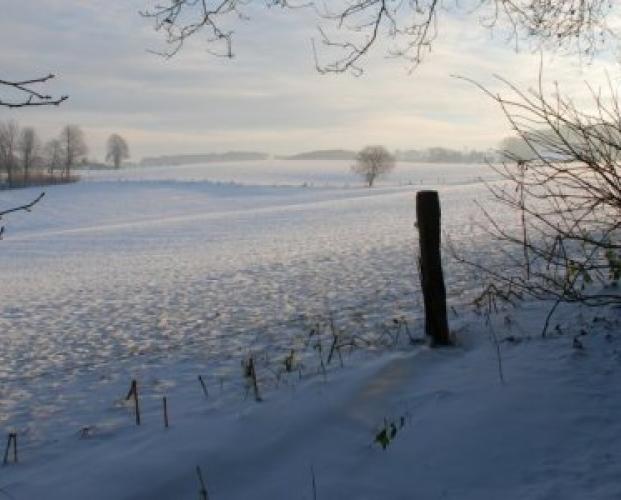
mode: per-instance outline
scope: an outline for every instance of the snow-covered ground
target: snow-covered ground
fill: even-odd
[[[15,498],[197,498],[196,464],[204,469],[211,499],[312,498],[310,465],[315,471],[319,499],[356,498],[620,498],[618,459],[619,427],[607,413],[621,409],[612,392],[619,379],[616,338],[604,339],[619,324],[616,316],[595,324],[579,310],[565,313],[566,334],[589,325],[588,350],[577,352],[566,335],[553,340],[503,344],[506,385],[499,384],[495,356],[483,325],[463,307],[475,286],[469,272],[446,258],[445,273],[461,348],[435,352],[422,347],[345,353],[344,370],[332,363],[324,376],[309,333],[333,322],[337,331],[383,342],[396,333],[395,319],[405,319],[413,336],[423,335],[415,262],[414,193],[423,187],[440,190],[445,230],[461,251],[479,254],[491,246],[476,222],[479,213],[473,202],[487,196],[479,177],[494,179],[485,166],[401,165],[389,180],[370,190],[361,187],[342,162],[254,162],[249,163],[89,172],[79,184],[51,187],[33,213],[11,216],[0,252],[2,299],[0,306],[0,422],[5,432],[18,432],[21,464],[0,469],[0,487]],[[250,354],[256,357],[264,403],[257,404],[246,394],[239,361]],[[497,325],[498,331],[523,328],[515,335],[534,335],[543,308],[513,313],[513,321]],[[144,424],[136,429],[125,396],[132,378],[138,379]],[[372,442],[385,417],[403,426],[386,452]],[[0,193],[0,207],[32,199],[36,189]],[[299,370],[279,376],[277,370],[293,348]],[[161,397],[168,396],[172,427],[162,429]],[[210,395],[206,399],[196,377],[203,376]],[[515,222],[511,213],[501,214],[509,225]]]

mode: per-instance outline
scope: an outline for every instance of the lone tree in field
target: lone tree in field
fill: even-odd
[[[107,142],[107,150],[106,161],[112,161],[116,169],[120,168],[120,166],[123,160],[129,158],[130,154],[128,145],[124,138],[117,134],[112,134],[109,138]]]
[[[355,160],[356,163],[351,167],[353,172],[363,177],[369,188],[372,187],[376,179],[387,174],[395,168],[395,158],[384,146],[368,146],[357,153]]]
[[[77,161],[86,155],[88,151],[82,130],[77,125],[66,125],[61,132],[60,139],[64,163],[64,168],[62,176],[69,180],[71,168],[75,165]]]

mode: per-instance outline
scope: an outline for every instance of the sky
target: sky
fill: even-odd
[[[365,73],[358,77],[348,74],[320,74],[316,71],[310,39],[318,36],[313,11],[251,8],[250,20],[235,22],[234,59],[210,56],[201,34],[190,40],[174,58],[168,60],[149,51],[162,49],[163,36],[153,30],[152,22],[138,15],[153,0],[6,0],[0,20],[0,78],[17,79],[53,73],[58,77],[46,88],[55,95],[68,94],[70,98],[59,107],[14,110],[0,109],[0,120],[15,119],[22,125],[34,126],[45,140],[55,136],[66,123],[82,126],[93,160],[105,157],[105,141],[112,132],[125,136],[135,162],[144,156],[241,150],[283,154],[327,148],[358,149],[368,144],[382,144],[391,149],[414,149],[435,146],[484,149],[492,147],[512,132],[497,105],[472,85],[451,75],[460,75],[476,80],[498,93],[506,90],[493,76],[500,75],[525,88],[536,84],[540,62],[544,62],[544,78],[549,85],[558,80],[564,92],[579,100],[587,98],[585,81],[596,87],[605,84],[607,75],[617,87],[618,60],[610,52],[590,63],[568,56],[538,52],[527,47],[517,53],[503,34],[480,27],[477,14],[458,17],[442,13],[439,35],[427,60],[412,73],[406,61],[386,57],[387,42],[375,47],[364,64]]]

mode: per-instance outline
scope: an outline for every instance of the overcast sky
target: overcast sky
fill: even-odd
[[[474,87],[450,76],[456,74],[469,77],[500,90],[492,75],[498,73],[525,87],[536,83],[540,54],[526,50],[517,54],[502,36],[479,27],[476,14],[465,19],[446,18],[430,57],[411,75],[405,62],[384,57],[384,47],[378,46],[366,64],[364,76],[317,74],[310,41],[316,34],[312,12],[267,9],[254,11],[250,21],[237,24],[234,60],[210,57],[200,36],[191,41],[175,58],[168,60],[146,51],[161,47],[161,36],[153,31],[151,23],[137,14],[150,0],[6,0],[3,5],[0,26],[2,78],[23,78],[52,72],[59,75],[49,90],[71,96],[60,108],[0,110],[0,119],[15,118],[23,125],[34,125],[45,139],[55,135],[65,123],[83,126],[93,158],[103,158],[106,139],[113,131],[127,137],[134,161],[148,155],[253,150],[278,154],[325,148],[358,148],[376,142],[394,149],[422,148],[437,145],[458,148],[488,148],[510,133],[500,111]],[[603,83],[606,71],[615,76],[618,72],[613,56],[586,66],[573,57],[544,55],[546,80],[559,80],[568,93],[580,97],[585,79],[597,86]]]

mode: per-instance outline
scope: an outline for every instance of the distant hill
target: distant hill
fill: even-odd
[[[276,159],[291,160],[352,160],[356,157],[356,152],[347,150],[337,149],[333,150],[318,150],[287,156],[277,156]]]
[[[264,160],[269,159],[270,155],[266,153],[258,152],[233,151],[222,153],[194,154],[172,155],[167,155],[156,157],[146,157],[141,160],[140,166],[164,166],[200,163],[230,161],[245,161]]]

